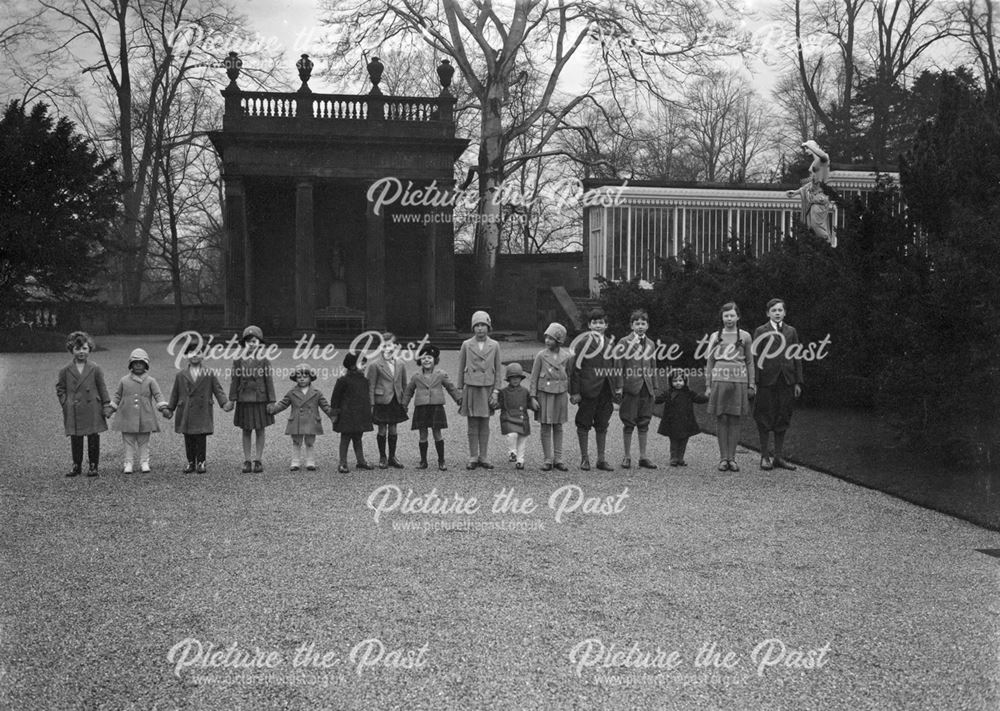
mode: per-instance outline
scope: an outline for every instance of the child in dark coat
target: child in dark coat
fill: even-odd
[[[185,352],[189,367],[177,373],[167,408],[175,415],[175,432],[183,435],[187,461],[184,473],[198,472],[207,473],[207,437],[214,432],[213,397],[226,412],[234,410],[234,404],[228,401],[216,374],[202,365],[204,355],[197,342],[190,344]]]
[[[669,377],[669,389],[657,396],[656,403],[663,403],[663,416],[657,432],[668,437],[670,442],[670,466],[687,466],[684,458],[688,439],[701,432],[694,414],[693,405],[707,403],[709,397],[695,393],[689,389],[686,375],[680,370],[674,370]]]
[[[97,476],[100,452],[100,433],[107,430],[106,416],[109,412],[110,397],[106,386],[102,368],[87,361],[94,348],[94,342],[86,332],[76,331],[68,335],[66,347],[73,355],[73,362],[62,369],[59,373],[56,386],[57,397],[63,409],[65,432],[71,439],[71,450],[74,468],[65,476],[73,477],[81,474],[83,453],[83,438],[87,438],[89,467],[88,476]]]
[[[359,355],[354,352],[347,352],[343,364],[347,372],[336,381],[330,400],[331,412],[330,416],[334,431],[340,433],[338,473],[349,473],[347,465],[347,453],[349,445],[353,444],[358,469],[369,470],[374,467],[367,463],[364,456],[362,440],[363,432],[373,431],[372,414],[368,381],[364,373],[359,370]]]
[[[518,362],[508,364],[506,371],[506,379],[509,385],[500,391],[499,398],[501,431],[508,439],[511,461],[516,462],[515,468],[522,471],[525,466],[525,457],[526,443],[531,431],[529,419],[527,413],[529,409],[534,409],[528,390],[520,385],[526,376]]]

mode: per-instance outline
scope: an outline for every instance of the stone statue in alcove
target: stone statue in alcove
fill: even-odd
[[[329,304],[330,307],[347,306],[345,272],[343,253],[342,247],[338,244],[333,247],[330,262],[330,267]]]

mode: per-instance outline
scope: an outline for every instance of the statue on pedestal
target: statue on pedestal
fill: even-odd
[[[800,144],[803,150],[814,157],[810,168],[810,179],[800,189],[786,192],[788,197],[800,196],[802,208],[802,220],[813,233],[829,242],[831,246],[836,247],[836,240],[830,222],[832,201],[830,191],[826,184],[830,168],[829,156],[813,139]]]

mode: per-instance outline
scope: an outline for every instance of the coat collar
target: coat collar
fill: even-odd
[[[74,360],[69,366],[69,371],[72,377],[77,380],[82,380],[86,378],[89,373],[93,370],[94,366],[88,361],[85,362],[82,371],[77,369],[76,361]]]
[[[556,352],[553,352],[547,348],[541,351],[540,355],[541,359],[551,364],[556,365],[562,364],[571,353],[564,348],[560,347]]]
[[[492,349],[499,346],[498,342],[493,339],[488,337],[483,341],[484,345],[481,351],[478,344],[480,343],[474,336],[468,340],[470,345],[469,350],[470,352],[484,357],[492,351]]]

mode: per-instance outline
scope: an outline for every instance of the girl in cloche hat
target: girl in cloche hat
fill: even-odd
[[[446,391],[457,404],[462,400],[458,390],[444,371],[437,368],[440,352],[438,348],[431,344],[425,344],[418,352],[417,359],[421,370],[411,378],[405,391],[402,403],[403,408],[407,407],[412,399],[415,404],[411,429],[419,431],[420,469],[428,469],[428,430],[432,431],[438,462],[438,469],[442,471],[446,470],[442,430],[448,427],[447,419],[444,407]]]
[[[543,472],[554,468],[560,471],[568,471],[562,460],[563,425],[568,419],[568,401],[569,369],[573,351],[563,347],[567,334],[566,328],[558,323],[551,323],[545,332],[545,348],[535,356],[531,375],[529,390],[536,413],[536,418],[541,424],[541,437],[544,455]]]
[[[466,468],[470,470],[480,467],[488,470],[494,467],[487,460],[489,440],[489,419],[493,411],[498,408],[498,394],[504,382],[499,343],[488,336],[491,326],[490,316],[484,311],[476,311],[470,320],[474,336],[463,342],[459,354],[459,368],[457,386],[463,392],[459,413],[467,417],[468,429],[469,460]]]
[[[267,406],[276,400],[271,364],[262,355],[262,330],[251,324],[244,329],[242,336],[244,358],[237,358],[234,362],[228,400],[235,402],[234,424],[241,429],[244,458],[242,473],[263,472],[262,456],[265,444],[265,428],[274,423],[274,416],[267,411]],[[256,448],[252,448],[254,435],[256,439]],[[252,452],[256,457],[251,460]]]
[[[130,353],[128,365],[130,373],[121,379],[109,407],[116,414],[113,429],[122,433],[124,448],[124,473],[132,473],[135,455],[137,451],[142,473],[150,472],[150,460],[149,441],[151,433],[160,431],[155,413],[158,408],[166,419],[171,418],[171,412],[156,380],[147,373],[150,361],[145,349],[137,348]]]

